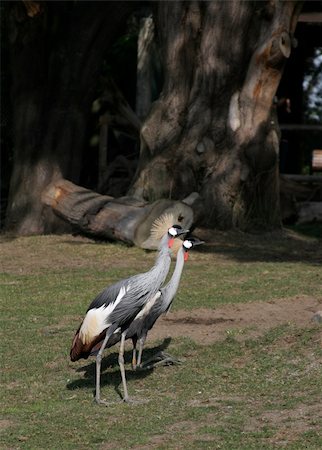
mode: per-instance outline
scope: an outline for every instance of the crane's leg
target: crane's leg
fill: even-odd
[[[141,366],[142,356],[143,349],[145,342],[146,338],[146,334],[145,336],[142,336],[139,340],[139,350],[138,355],[137,366],[139,367]]]
[[[137,347],[133,346],[132,357],[132,369],[135,370],[136,370],[137,367],[136,348]]]
[[[136,353],[137,353],[136,349],[137,339],[133,337],[132,340],[133,349],[132,354],[132,369],[135,370],[137,369],[137,362]]]
[[[99,404],[105,404],[107,403],[100,399],[100,383],[101,365],[102,355],[107,343],[107,342],[111,335],[111,333],[107,333],[105,337],[101,347],[96,357],[96,385],[95,402]]]
[[[122,380],[123,387],[124,393],[123,401],[128,403],[129,399],[125,374],[124,361],[124,348],[125,344],[126,332],[122,333],[120,346],[119,355],[119,360],[118,358],[119,363]]]
[[[126,330],[122,335],[121,339],[119,355],[119,363],[122,380],[123,387],[124,393],[123,401],[127,403],[138,404],[146,403],[150,400],[144,399],[134,399],[133,397],[129,397],[127,387],[126,377],[125,373],[124,362],[124,349],[126,337]],[[133,353],[136,348],[136,339],[133,343],[134,348],[133,349]],[[132,363],[133,365],[133,360]]]
[[[100,379],[101,361],[102,357],[100,353],[98,353],[96,357],[96,389],[95,398],[95,402],[99,404],[101,402],[100,397]]]
[[[137,362],[137,366],[141,369],[151,369],[162,365],[166,366],[169,365],[173,365],[180,364],[181,361],[162,351],[159,352],[155,355],[142,363],[142,354],[145,343],[148,334],[145,334],[140,337],[139,342],[139,349]]]

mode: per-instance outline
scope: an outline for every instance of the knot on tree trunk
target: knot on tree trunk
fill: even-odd
[[[268,67],[279,69],[281,65],[283,65],[286,59],[290,57],[291,51],[291,39],[289,34],[287,31],[283,31],[277,36],[273,38],[270,48],[269,55],[267,62]]]

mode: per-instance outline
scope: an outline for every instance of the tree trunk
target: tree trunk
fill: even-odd
[[[140,163],[136,179],[130,193],[138,197],[148,200],[159,198],[183,198],[193,191],[200,192],[204,203],[204,222],[208,225],[226,228],[276,227],[280,225],[278,171],[279,130],[273,107],[273,99],[280,80],[285,61],[289,57],[296,24],[301,5],[299,1],[245,2],[235,0],[227,2],[216,1],[206,2],[159,2],[156,23],[162,50],[165,81],[162,93],[142,127]]]
[[[154,23],[152,15],[140,19],[140,29],[138,37],[137,64],[136,106],[136,112],[140,120],[145,120],[150,111],[153,99],[159,94],[158,83],[161,68],[159,59],[158,50],[155,43],[155,38]]]
[[[189,229],[193,222],[193,213],[191,208],[183,202],[173,201],[163,199],[152,203],[143,202],[129,197],[124,197],[117,199],[109,196],[105,196],[76,185],[66,180],[62,179],[51,184],[44,192],[42,196],[42,202],[70,224],[78,231],[94,237],[123,241],[128,244],[133,244],[146,249],[156,249],[160,242],[150,236],[151,228],[154,222],[163,214],[172,214],[174,223],[179,224],[185,229]]]
[[[37,10],[38,2],[26,2],[27,13],[23,3],[14,2],[10,6],[12,87],[14,156],[6,220],[6,228],[20,234],[40,234],[46,232],[56,231],[60,224],[49,209],[44,210],[40,200],[42,192],[50,182],[63,177],[78,182],[80,174],[82,154],[86,143],[87,126],[96,83],[104,53],[133,7],[129,2],[46,2]]]

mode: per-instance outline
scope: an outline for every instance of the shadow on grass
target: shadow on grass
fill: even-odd
[[[322,223],[291,226],[285,227],[281,230],[266,232],[251,233],[235,230],[224,231],[220,230],[203,228],[195,228],[191,233],[197,236],[206,243],[192,251],[203,254],[210,254],[219,255],[240,262],[287,262],[294,263],[298,262],[305,263],[312,265],[320,265],[322,261]],[[61,244],[67,244],[80,248],[84,245],[98,245],[109,243],[105,240],[95,240],[92,236],[88,239],[83,239],[84,236],[76,237],[63,235],[61,239]],[[8,243],[17,237],[8,233],[0,234],[0,243]],[[55,250],[59,239],[57,237],[51,241],[46,239],[46,245],[51,245]],[[118,258],[118,247],[115,247],[115,261],[117,266]],[[119,242],[113,242],[113,245],[122,245],[126,249],[128,246]],[[136,258],[140,259],[140,253],[136,253]],[[24,245],[20,242],[21,249]],[[39,239],[39,245],[43,244]],[[7,249],[8,254],[11,249]],[[70,256],[66,255],[66,260]]]
[[[196,236],[205,241],[205,245],[196,248],[194,252],[219,254],[236,260],[242,262],[251,262],[255,261],[272,262],[301,262],[319,266],[322,262],[322,224],[315,224],[313,232],[305,234],[294,228],[285,228],[281,231],[275,231],[263,233],[247,233],[236,230],[234,231],[223,231],[204,229],[200,228],[195,230]]]
[[[102,359],[101,368],[101,386],[112,385],[119,396],[122,398],[122,394],[119,388],[121,382],[121,378],[118,361],[118,352],[112,352]],[[73,390],[85,388],[86,389],[95,387],[96,363],[96,359],[93,359],[90,363],[76,369],[75,372],[82,372],[84,377],[67,383],[66,388],[69,390]],[[143,350],[143,362],[156,354],[165,350],[170,345],[171,339],[170,337],[164,339],[160,345]],[[135,371],[126,369],[126,375],[127,381],[141,379],[145,378],[151,374],[154,369],[149,369],[139,370]],[[132,356],[132,350],[127,350],[124,354],[125,364],[130,363]],[[116,369],[111,372],[104,373],[105,370],[110,369]]]
[[[110,244],[117,244],[122,245],[126,248],[132,246],[121,241],[114,240],[100,237],[98,235],[98,237],[91,235],[87,235],[86,233],[80,234],[76,233],[72,233],[71,236],[73,238],[69,239],[67,238],[62,241],[64,244],[73,245],[71,246],[86,245],[97,245],[95,246]]]

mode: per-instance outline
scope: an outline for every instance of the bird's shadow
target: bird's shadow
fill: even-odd
[[[118,352],[109,353],[105,358],[102,359],[101,366],[101,386],[112,385],[119,396],[122,398],[122,394],[119,388],[121,382],[121,378],[118,361]],[[66,388],[69,390],[73,390],[85,388],[91,388],[95,385],[96,365],[96,361],[95,359],[89,363],[76,369],[75,372],[83,372],[83,378],[71,381],[67,383]],[[152,357],[158,353],[163,351],[170,345],[171,339],[170,337],[164,339],[160,345],[150,348],[145,348],[143,351],[143,362]],[[147,377],[153,372],[153,368],[141,370],[133,370],[126,367],[126,375],[127,381],[141,379]],[[127,367],[132,359],[132,350],[127,350],[124,354],[125,363]],[[118,369],[104,373],[105,369],[114,369],[115,367]]]

